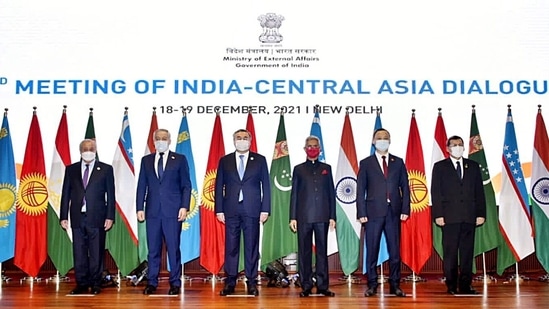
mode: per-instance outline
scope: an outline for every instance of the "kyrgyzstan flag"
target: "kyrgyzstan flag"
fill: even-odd
[[[225,228],[223,224],[217,220],[215,212],[215,184],[219,159],[224,156],[225,152],[221,122],[219,114],[217,114],[215,119],[205,177],[203,183],[200,210],[201,239],[200,248],[200,265],[214,275],[218,274],[224,262],[225,238]]]
[[[45,166],[43,147],[40,128],[37,116],[34,109],[27,142],[24,159],[21,172],[17,203],[16,224],[16,236],[14,264],[31,277],[36,277],[47,256],[47,219],[48,193]]]
[[[429,197],[424,165],[424,160],[421,141],[415,115],[413,111],[411,121],[405,163],[407,168],[409,181],[410,191],[411,212],[410,218],[402,223],[401,240],[401,250],[402,262],[412,269],[413,273],[419,273],[422,268],[430,257],[432,249],[431,218],[429,203]]]

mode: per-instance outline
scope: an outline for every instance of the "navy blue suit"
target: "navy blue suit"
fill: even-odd
[[[258,272],[259,248],[259,222],[261,212],[270,214],[271,208],[270,180],[265,157],[257,153],[249,152],[244,174],[241,181],[237,168],[235,152],[221,158],[218,165],[215,188],[215,214],[224,213],[225,219],[225,270],[227,277],[225,284],[229,286],[235,286],[238,273],[240,238],[242,232],[244,236],[245,273],[248,280],[249,287],[255,285]],[[242,189],[243,200],[239,203],[239,194]]]
[[[189,210],[191,194],[191,184],[188,163],[185,156],[168,150],[163,157],[166,162],[162,179],[158,178],[155,168],[155,153],[142,157],[136,196],[136,203],[137,211],[145,211],[145,216],[148,251],[148,284],[157,288],[163,239],[165,241],[168,254],[168,260],[170,267],[169,283],[173,287],[181,287],[181,264],[180,237],[182,222],[178,221],[179,209],[184,208]]]
[[[365,222],[365,235],[367,251],[368,284],[369,288],[377,288],[377,260],[379,252],[382,231],[385,232],[389,254],[389,263],[390,271],[389,282],[392,287],[399,287],[401,260],[400,253],[400,233],[401,225],[400,214],[410,215],[410,195],[407,170],[401,158],[388,154],[387,162],[388,168],[388,177],[385,178],[382,168],[375,154],[363,159],[360,163],[357,181],[357,218],[367,217],[369,221]]]
[[[101,287],[106,234],[105,227],[105,219],[115,220],[115,190],[113,168],[109,165],[96,160],[90,171],[87,187],[84,188],[82,177],[82,165],[81,161],[68,166],[65,171],[62,191],[60,211],[60,221],[68,220],[70,213],[70,223],[73,235],[73,253],[76,284],[81,287]],[[84,197],[86,201],[86,212],[82,211]]]
[[[308,160],[294,168],[292,176],[292,186],[289,219],[297,221],[298,249],[298,261],[301,286],[304,291],[311,290],[313,285],[312,276],[312,240],[314,231],[316,254],[316,282],[318,290],[327,290],[329,285],[327,246],[329,224],[330,220],[336,220],[336,211],[335,190],[331,166],[322,162]]]

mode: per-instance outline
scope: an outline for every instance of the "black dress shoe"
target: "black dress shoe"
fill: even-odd
[[[373,296],[377,294],[377,289],[375,288],[368,288],[365,293],[364,292],[365,297],[369,297]]]
[[[225,296],[230,295],[234,293],[234,286],[227,286],[221,290],[220,293],[221,296]]]
[[[457,294],[457,290],[454,288],[449,288],[447,291],[448,294],[455,295]]]
[[[317,294],[321,294],[328,297],[334,297],[335,295],[335,293],[327,289],[325,290],[317,290]]]
[[[253,286],[253,287],[248,288],[247,294],[249,295],[258,296],[259,294],[257,287]]]
[[[143,291],[143,294],[147,295],[154,294],[155,290],[156,292],[156,287],[151,285],[147,285]]]
[[[91,288],[91,293],[96,295],[101,293],[101,287],[95,286]]]
[[[180,288],[181,287],[175,286],[171,286],[168,293],[170,295],[179,295],[181,293]]]
[[[69,293],[73,295],[84,294],[88,292],[88,287],[82,286],[78,286]]]
[[[477,291],[472,288],[468,287],[470,288],[462,289],[460,289],[460,294],[471,295],[475,295],[480,294]]]
[[[405,297],[406,295],[401,288],[397,287],[395,287],[390,289],[390,294],[392,294],[398,297]]]
[[[302,290],[304,291],[300,292],[299,296],[302,297],[307,297],[311,294],[311,290],[309,289],[305,289],[307,290]]]

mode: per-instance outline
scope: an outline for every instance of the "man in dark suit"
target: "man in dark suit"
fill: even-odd
[[[65,171],[62,191],[60,211],[60,224],[65,229],[69,229],[69,212],[70,214],[70,228],[72,228],[74,269],[77,286],[70,294],[80,294],[87,293],[90,287],[93,294],[100,294],[105,247],[106,233],[113,225],[115,216],[115,190],[113,170],[112,166],[96,160],[96,142],[91,139],[85,139],[80,144],[81,160],[68,166]]]
[[[166,246],[170,268],[169,280],[170,286],[168,294],[173,295],[180,294],[182,268],[181,264],[180,235],[182,227],[182,223],[186,218],[190,206],[191,192],[191,184],[188,163],[184,155],[169,151],[171,140],[169,131],[165,129],[159,129],[154,132],[155,147],[156,152],[142,157],[136,196],[137,217],[140,222],[146,220],[146,230],[148,250],[148,283],[142,294],[153,294],[157,288],[163,239]]]
[[[484,191],[481,172],[477,162],[463,158],[464,146],[463,138],[457,136],[451,136],[447,142],[447,150],[451,156],[434,164],[432,174],[431,192],[432,202],[432,216],[436,224],[442,227],[443,261],[444,274],[446,278],[447,292],[451,294],[456,294],[458,285],[461,294],[478,294],[471,286],[472,278],[472,265],[474,258],[474,250],[475,228],[484,223],[486,216],[486,208]],[[460,272],[458,277],[458,256],[459,254]]]
[[[298,236],[298,264],[302,290],[299,297],[306,297],[310,295],[313,284],[312,259],[312,240],[314,231],[316,251],[316,275],[317,293],[331,297],[336,294],[328,289],[329,285],[328,259],[327,252],[328,229],[334,229],[336,224],[335,190],[333,180],[331,166],[318,160],[321,151],[319,137],[309,135],[306,139],[304,149],[307,155],[306,161],[296,166],[293,171],[290,210],[290,227]]]
[[[390,135],[387,130],[382,128],[375,130],[372,142],[376,149],[375,153],[361,161],[357,178],[357,218],[365,227],[365,236],[367,252],[366,260],[368,272],[368,288],[365,293],[366,298],[377,294],[378,279],[376,266],[380,247],[381,233],[385,231],[389,256],[389,263],[390,273],[389,277],[390,293],[400,297],[407,296],[400,287],[401,267],[400,245],[401,229],[401,221],[407,220],[410,214],[410,195],[407,171],[402,159],[389,153]]]
[[[258,296],[257,283],[259,252],[259,233],[260,223],[264,223],[268,218],[271,208],[270,180],[266,160],[264,156],[249,151],[251,139],[251,134],[247,130],[241,129],[232,134],[236,151],[221,158],[218,165],[215,188],[215,210],[218,220],[225,224],[225,262],[224,267],[226,275],[225,286],[220,292],[220,296],[226,296],[234,293],[238,271],[240,239],[242,233],[244,238],[245,272],[247,280],[247,294]]]

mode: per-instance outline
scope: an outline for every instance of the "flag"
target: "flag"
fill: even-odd
[[[200,208],[200,224],[201,228],[200,249],[200,265],[214,275],[218,274],[224,262],[225,234],[225,226],[217,220],[215,212],[215,183],[218,163],[225,153],[222,128],[219,114],[217,114],[215,119],[205,177],[204,176]]]
[[[116,202],[115,223],[112,228],[107,234],[106,247],[109,251],[119,270],[122,276],[126,276],[139,265],[138,251],[137,224],[137,217],[135,209],[135,194],[130,194],[136,191],[135,184],[135,178],[132,141],[127,108],[123,116],[121,133],[115,151],[113,161],[113,169],[115,181],[115,192]]]
[[[448,158],[449,154],[446,150],[447,136],[445,127],[441,112],[439,108],[435,129],[431,163],[431,172],[435,163],[441,160]],[[433,246],[438,255],[443,259],[442,231],[442,228],[434,223],[432,223],[433,235]]]
[[[38,118],[34,109],[28,137],[21,173],[17,200],[16,229],[16,237],[14,261],[14,265],[32,277],[36,277],[47,256],[47,218],[48,196],[43,147],[41,133]]]
[[[148,252],[148,248],[146,238],[147,240],[146,231],[146,225],[145,221],[137,223],[138,227],[138,249],[139,261],[143,262],[147,260]],[[154,133],[158,128],[156,110],[155,106],[152,113],[150,127],[146,145],[144,154],[145,156],[152,153],[156,152],[154,141]]]
[[[502,177],[501,182],[499,218],[500,229],[505,240],[506,247],[511,251],[513,258],[504,260],[498,249],[498,273],[502,272],[512,264],[521,260],[534,252],[534,245],[533,232],[528,201],[528,195],[518,150],[513,120],[510,107],[509,107],[506,121],[505,136],[502,157]]]
[[[72,229],[63,229],[60,224],[60,203],[64,176],[66,166],[71,164],[67,118],[66,115],[66,109],[64,107],[56,136],[52,159],[52,163],[48,182],[49,198],[49,202],[47,214],[47,242],[48,254],[58,272],[62,276],[66,275],[73,266]]]
[[[2,125],[0,129],[0,211],[0,263],[12,258],[14,255],[15,240],[16,208],[16,170],[10,130],[6,110],[4,114]]]
[[[549,232],[549,140],[543,117],[541,113],[541,108],[538,108],[534,140],[534,148],[532,164],[531,189],[531,196],[532,208],[535,230],[536,255],[540,263],[546,271],[549,271],[549,247],[547,243]]]
[[[471,122],[469,146],[469,159],[476,161],[480,166],[486,202],[486,219],[485,223],[477,228],[475,234],[474,256],[478,255],[496,248],[502,239],[499,229],[496,199],[488,168],[482,141],[478,128],[475,110],[473,106],[471,118]]]
[[[402,262],[406,264],[415,273],[419,273],[431,255],[432,247],[431,220],[431,211],[428,206],[429,202],[428,188],[425,174],[424,161],[421,140],[415,116],[415,112],[412,113],[406,156],[406,165],[408,173],[410,191],[411,213],[407,221],[402,222],[401,241],[401,250]]]
[[[271,187],[271,217],[265,223],[263,228],[262,251],[261,260],[262,268],[273,261],[284,257],[292,253],[297,252],[297,236],[289,229],[289,213],[292,184],[290,159],[286,136],[284,117],[282,113],[280,116],[270,173]]]
[[[252,113],[248,113],[246,125],[246,130],[251,134],[250,151],[253,152],[257,152],[257,145],[255,133],[255,128]],[[242,236],[240,239],[240,241],[239,262],[238,269],[240,271],[244,270],[245,266],[244,257],[245,256],[244,251],[244,241]],[[260,225],[260,233],[261,235],[263,231],[263,225]],[[260,249],[261,251],[261,247],[260,245]]]
[[[93,108],[88,109],[90,110],[87,124],[86,129],[85,135],[85,139],[91,139],[95,140],[96,139],[94,126],[93,113]],[[98,153],[97,151],[96,154],[96,159],[99,160]]]
[[[360,247],[360,240],[361,224],[357,221],[356,208],[356,201],[358,164],[353,134],[350,118],[348,113],[346,113],[343,126],[335,178],[336,204],[337,230],[336,230],[340,261],[342,269],[345,275],[349,275],[358,268],[358,259]]]
[[[389,256],[386,239],[385,233],[386,232],[382,231],[379,250],[378,259],[377,265],[379,266],[384,262],[388,260]],[[366,243],[364,240],[363,251],[363,274],[366,274],[368,269],[366,262],[367,254],[367,250]],[[378,108],[376,111],[376,117],[374,127],[374,133],[378,129],[382,128],[382,124],[380,116],[380,111]],[[371,155],[375,154],[375,147],[372,143],[370,154]]]
[[[197,258],[200,254],[200,218],[198,194],[195,167],[191,143],[191,138],[187,118],[187,114],[183,113],[177,138],[176,152],[182,154],[186,157],[188,164],[190,177],[192,188],[190,206],[186,219],[182,224],[181,243],[180,241],[181,260],[183,264]]]
[[[319,113],[320,112],[316,111],[315,112],[311,126],[310,133],[310,135],[315,136],[319,138],[319,140],[321,151],[319,156],[318,159],[320,162],[326,162],[325,159],[325,151],[323,143]],[[330,253],[330,247],[328,250],[328,255],[337,252],[337,247],[335,252]]]

